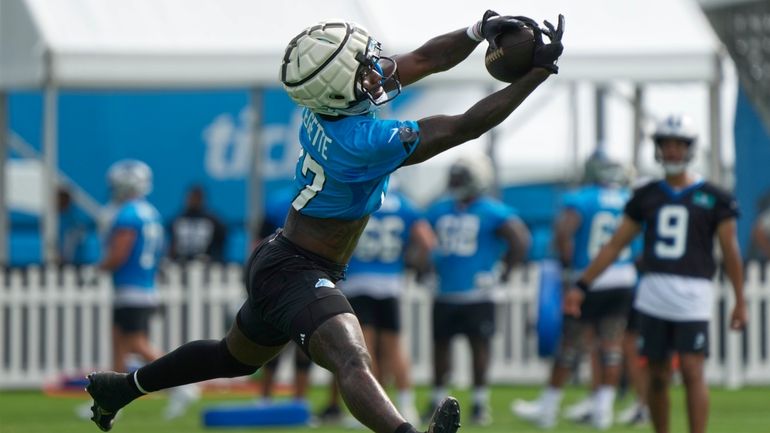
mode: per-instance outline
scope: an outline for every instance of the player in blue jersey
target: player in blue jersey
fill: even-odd
[[[96,401],[94,420],[101,429],[110,429],[115,413],[132,400],[148,392],[207,379],[250,374],[276,355],[291,339],[298,343],[314,362],[334,373],[351,414],[376,433],[412,433],[417,430],[402,418],[371,372],[370,359],[356,316],[335,282],[344,278],[346,266],[371,213],[379,207],[387,188],[389,175],[399,167],[419,163],[457,145],[480,136],[507,118],[531,92],[558,70],[556,62],[562,52],[563,16],[556,27],[547,22],[543,30],[530,18],[502,17],[489,10],[480,20],[469,27],[435,37],[411,52],[391,57],[382,56],[380,44],[359,24],[341,21],[323,22],[307,28],[289,42],[279,71],[282,83],[289,96],[304,109],[299,134],[301,152],[296,171],[297,192],[282,232],[258,247],[248,260],[248,300],[238,313],[237,321],[222,341],[193,341],[129,375],[108,372],[91,375],[89,391]],[[377,108],[400,93],[400,89],[434,73],[448,70],[467,58],[483,39],[498,36],[503,29],[530,26],[536,37],[532,58],[533,68],[519,80],[486,97],[461,114],[432,116],[415,121],[380,120],[373,115]],[[449,397],[438,409],[428,431],[453,433],[459,427],[459,403]]]
[[[694,154],[697,136],[689,117],[672,115],[660,122],[653,136],[656,160],[662,164],[665,174],[664,180],[653,181],[635,190],[624,210],[624,216],[609,242],[603,247],[565,297],[565,312],[579,316],[586,291],[598,281],[597,277],[614,261],[637,234],[644,233],[643,270],[634,305],[640,315],[641,354],[647,357],[649,368],[648,404],[655,432],[669,433],[669,386],[672,372],[671,359],[673,353],[678,353],[686,396],[690,433],[705,433],[708,416],[708,389],[705,380],[704,363],[709,350],[708,324],[714,308],[715,290],[712,280],[717,269],[713,251],[714,236],[719,240],[724,269],[734,289],[735,305],[731,314],[731,328],[742,329],[746,321],[746,309],[743,294],[743,269],[736,235],[737,203],[731,195],[687,170],[687,166]]]
[[[156,208],[145,199],[152,189],[152,173],[149,167],[141,161],[128,159],[115,162],[108,170],[107,177],[113,203],[117,206],[107,237],[105,255],[99,267],[112,273],[114,290],[113,307],[113,325],[112,340],[114,369],[118,371],[126,371],[125,358],[130,354],[137,354],[146,362],[154,361],[162,354],[150,344],[148,336],[150,319],[158,305],[158,295],[155,282],[159,262],[164,246],[164,232],[161,218]],[[197,398],[197,388],[190,386],[177,388],[173,391],[165,414],[166,418],[173,418],[182,414],[191,400]]]
[[[622,365],[622,345],[627,316],[631,303],[633,287],[637,279],[631,248],[626,248],[612,265],[599,277],[586,296],[584,312],[579,319],[571,316],[564,316],[560,345],[554,360],[548,384],[536,402],[518,400],[513,403],[512,410],[518,416],[544,428],[553,428],[556,424],[564,387],[583,351],[594,353],[594,339],[598,353],[598,368],[594,380],[596,387],[586,411],[592,424],[602,430],[609,428],[613,421],[613,405]],[[596,152],[585,163],[584,181],[586,185],[565,195],[563,199],[563,209],[557,217],[554,233],[555,245],[564,270],[567,289],[574,283],[575,279],[612,235],[622,216],[623,208],[630,195],[627,185],[627,177],[622,165],[609,159],[603,152]]]
[[[149,344],[148,334],[150,318],[158,306],[158,295],[155,285],[155,278],[163,248],[164,232],[159,212],[145,198],[152,188],[152,173],[147,165],[138,160],[122,160],[115,163],[109,168],[107,176],[112,198],[118,207],[113,219],[106,243],[105,254],[100,267],[112,273],[114,287],[113,334],[113,360],[116,371],[125,371],[125,357],[134,352],[148,362],[158,358],[161,354]]]
[[[382,384],[386,374],[392,376],[398,393],[397,398],[399,411],[410,423],[419,421],[411,384],[408,360],[403,350],[400,335],[401,326],[400,309],[400,300],[405,283],[406,259],[409,254],[410,264],[424,270],[429,264],[429,254],[435,244],[435,236],[428,223],[410,201],[402,194],[393,190],[392,184],[391,190],[378,211],[372,214],[350,260],[346,278],[340,285],[359,319],[368,350],[373,355],[372,366],[375,375]],[[325,413],[334,412],[336,387],[333,387],[332,403]]]
[[[471,420],[474,424],[486,425],[491,422],[487,384],[487,372],[490,359],[491,339],[495,331],[495,307],[492,292],[500,283],[506,281],[514,265],[525,258],[531,239],[529,231],[512,208],[485,194],[492,184],[494,169],[490,159],[484,155],[459,158],[450,168],[448,185],[449,197],[440,200],[430,207],[426,214],[437,235],[438,243],[434,257],[438,286],[433,308],[433,321],[434,387],[431,405],[435,406],[447,393],[446,382],[451,369],[450,342],[457,335],[465,335],[471,346],[473,370],[473,404]]]

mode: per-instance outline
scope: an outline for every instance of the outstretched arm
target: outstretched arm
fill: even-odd
[[[419,48],[409,53],[395,56],[394,59],[398,65],[398,77],[402,86],[406,86],[422,79],[431,74],[448,70],[464,60],[470,55],[479,43],[468,37],[464,29],[454,31],[431,39]]]
[[[543,82],[550,76],[551,72],[543,68],[534,68],[519,80],[481,100],[464,113],[460,115],[450,116],[442,115],[425,118],[418,121],[420,133],[420,142],[417,148],[403,165],[410,165],[422,162],[444,151],[470,140],[477,138],[504,120]]]
[[[634,238],[641,230],[641,225],[627,216],[624,216],[609,242],[603,246],[597,255],[581,275],[580,280],[590,285],[603,271],[613,263],[623,250]]]
[[[522,22],[510,16],[499,16],[496,12],[488,10],[479,21],[468,28],[454,31],[431,39],[420,47],[411,52],[394,56],[398,66],[399,81],[404,86],[411,84],[431,74],[448,70],[455,66],[467,58],[480,42],[489,37],[510,28],[523,26]]]
[[[613,263],[620,253],[633,239],[641,230],[641,225],[627,216],[624,216],[609,242],[605,244],[580,277],[577,283],[565,293],[563,304],[563,311],[568,315],[579,317],[581,312],[580,308],[584,298],[584,292],[593,281],[608,267]]]
[[[398,69],[399,80],[403,86],[411,84],[431,74],[448,70],[466,59],[481,41],[475,41],[468,37],[466,30],[458,30],[433,38],[417,49],[406,54],[394,56]]]
[[[561,41],[564,30],[564,17],[560,14],[557,29],[546,21],[547,30],[537,29],[532,63],[533,67],[528,73],[515,82],[481,100],[461,115],[451,116],[442,115],[425,118],[418,121],[420,132],[419,146],[403,164],[408,165],[422,162],[442,152],[467,141],[477,138],[506,119],[550,74],[558,72],[557,61],[564,49]],[[519,25],[522,19],[532,21],[524,17],[510,17],[511,21],[494,20],[488,16],[489,10],[485,17],[487,24],[482,20],[479,33],[484,36],[491,32],[491,22],[499,23],[506,22],[512,25]],[[550,43],[544,45],[541,34],[546,34],[550,39]],[[474,34],[473,27],[466,33]],[[501,20],[509,17],[498,17]]]

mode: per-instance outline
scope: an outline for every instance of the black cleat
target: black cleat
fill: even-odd
[[[101,430],[106,432],[110,430],[114,423],[114,419],[120,409],[129,403],[137,397],[136,392],[129,385],[127,381],[127,374],[123,373],[107,372],[94,372],[87,376],[89,383],[85,389],[95,401],[91,409],[93,416],[91,419]]]
[[[432,416],[428,425],[427,433],[456,433],[460,426],[460,409],[459,402],[454,398],[450,396],[443,399],[439,404]]]
[[[319,414],[319,418],[322,423],[327,424],[338,424],[342,422],[343,416],[342,412],[339,406],[333,404],[328,406]]]

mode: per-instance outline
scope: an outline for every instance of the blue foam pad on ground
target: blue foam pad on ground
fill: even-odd
[[[203,409],[203,422],[205,426],[216,427],[272,426],[283,426],[307,424],[310,419],[310,409],[308,403],[304,401],[289,401],[285,402],[241,404],[233,405],[224,405]]]
[[[542,357],[550,357],[555,353],[561,336],[562,318],[562,291],[561,268],[557,261],[551,260],[544,260],[541,264],[541,276],[539,288],[537,329],[538,337],[538,354]]]
[[[84,375],[79,375],[75,376],[64,377],[61,382],[60,386],[64,389],[72,389],[81,390],[85,389],[89,382]]]

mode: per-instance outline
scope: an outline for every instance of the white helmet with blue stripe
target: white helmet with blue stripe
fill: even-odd
[[[140,198],[149,194],[152,189],[152,172],[149,166],[145,163],[141,161],[132,159],[124,159],[116,162],[111,165],[107,172],[107,180],[111,193],[113,199],[119,202],[125,201],[134,198]]]

